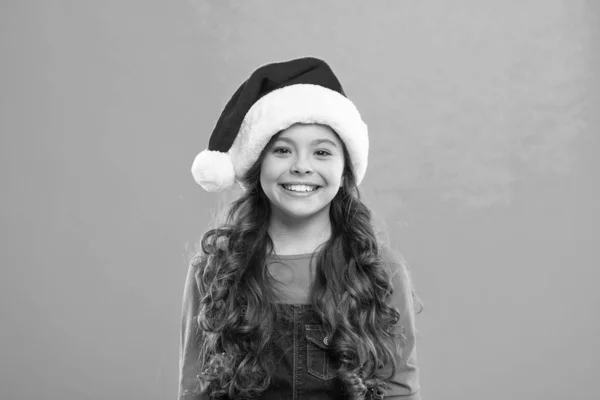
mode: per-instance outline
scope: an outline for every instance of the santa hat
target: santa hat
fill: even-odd
[[[316,123],[326,125],[335,131],[344,143],[352,161],[358,186],[365,175],[368,159],[368,129],[354,104],[347,98],[339,81],[331,69],[324,61],[310,57],[265,65],[257,69],[238,89],[226,105],[210,137],[208,146],[196,156],[191,169],[195,181],[205,190],[211,192],[222,192],[241,180],[260,155],[263,149],[274,135],[296,123]]]

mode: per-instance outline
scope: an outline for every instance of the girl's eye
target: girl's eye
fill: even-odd
[[[282,151],[289,151],[289,149],[285,148],[277,148],[273,150],[273,152],[279,154],[283,154]],[[315,152],[317,153],[321,153],[320,156],[325,156],[330,155],[332,154],[327,151],[323,150],[319,150]]]
[[[277,148],[272,151],[275,153],[281,153],[278,151],[283,150],[289,150],[286,148]]]

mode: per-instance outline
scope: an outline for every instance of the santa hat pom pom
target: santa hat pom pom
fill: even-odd
[[[209,192],[221,192],[232,186],[235,181],[235,172],[229,154],[227,153],[205,149],[196,156],[193,163],[191,171],[195,181],[204,189]]]

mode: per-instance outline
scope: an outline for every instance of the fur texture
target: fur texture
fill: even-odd
[[[235,174],[231,160],[228,153],[205,149],[195,157],[191,170],[195,181],[207,191],[212,192],[221,192],[235,183]]]

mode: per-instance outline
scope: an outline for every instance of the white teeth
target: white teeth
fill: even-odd
[[[297,185],[282,185],[285,189],[293,191],[304,192],[308,192],[313,191],[317,189],[317,186]]]

